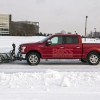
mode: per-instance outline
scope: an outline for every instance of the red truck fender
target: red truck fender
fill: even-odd
[[[100,54],[100,49],[96,48],[92,48],[88,50],[85,55],[85,58],[87,58],[88,54],[92,53],[90,52],[95,52],[99,54]]]

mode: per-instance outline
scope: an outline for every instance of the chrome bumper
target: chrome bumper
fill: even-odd
[[[17,56],[19,59],[26,60],[26,54],[21,54],[19,51],[17,55]]]

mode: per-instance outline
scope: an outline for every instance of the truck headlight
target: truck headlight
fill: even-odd
[[[21,48],[21,52],[25,52],[26,46],[22,46]]]

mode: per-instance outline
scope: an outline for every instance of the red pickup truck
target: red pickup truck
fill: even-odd
[[[32,65],[36,65],[39,64],[41,58],[42,59],[79,59],[83,62],[86,62],[92,65],[96,65],[99,64],[100,60],[100,43],[95,43],[97,44],[93,43],[92,44],[90,43],[84,43],[83,45],[82,40],[80,35],[68,34],[55,34],[57,35],[53,35],[46,38],[41,41],[35,43],[31,43],[21,44],[19,47],[19,53],[20,57],[25,59],[26,61],[27,59],[28,64]]]

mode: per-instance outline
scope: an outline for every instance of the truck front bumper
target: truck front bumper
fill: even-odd
[[[26,60],[26,54],[21,54],[23,53],[18,52],[17,57],[19,60]]]

